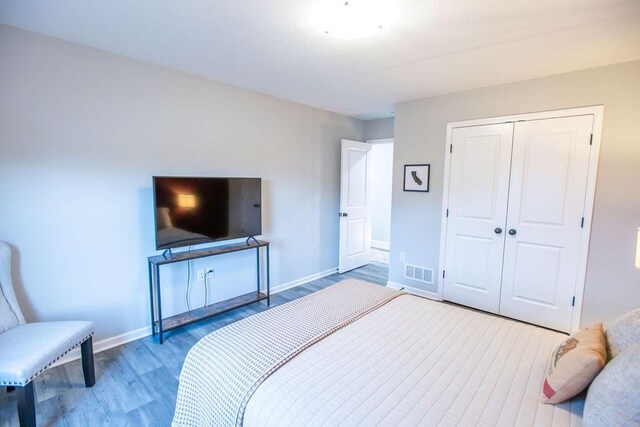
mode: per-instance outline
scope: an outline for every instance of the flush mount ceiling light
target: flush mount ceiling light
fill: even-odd
[[[389,24],[393,15],[392,0],[318,0],[313,15],[318,27],[326,33],[332,36],[344,39],[354,39],[364,37],[379,31],[385,26]]]

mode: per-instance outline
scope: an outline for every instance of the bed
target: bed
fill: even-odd
[[[315,293],[235,323],[206,336],[190,350],[182,370],[173,425],[316,426],[479,425],[497,425],[580,426],[585,398],[577,398],[559,405],[549,405],[539,402],[549,354],[567,335],[511,320],[419,297],[357,280],[347,280]]]

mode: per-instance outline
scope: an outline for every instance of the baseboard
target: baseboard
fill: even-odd
[[[395,289],[401,289],[407,292],[412,294],[430,299],[439,301],[438,294],[436,293],[417,288],[404,285],[403,284],[391,281],[388,281],[386,286]]]
[[[149,325],[141,328],[119,335],[101,340],[93,343],[94,354],[146,337],[151,335],[151,330]],[[339,268],[335,267],[330,269],[283,284],[271,288],[271,294],[275,294],[286,290],[327,276],[336,273]],[[74,349],[61,358],[50,367],[58,366],[81,358],[80,347]]]
[[[311,275],[289,282],[271,288],[271,294],[275,294],[297,286],[328,276],[337,272],[339,268],[335,267],[324,271]]]
[[[371,242],[371,247],[377,249],[388,251],[390,250],[390,243],[385,241],[373,240]]]

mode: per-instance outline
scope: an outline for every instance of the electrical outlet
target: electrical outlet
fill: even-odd
[[[405,260],[405,252],[400,252],[399,257],[401,262],[404,262]]]
[[[205,274],[208,273],[207,278],[211,278],[214,277],[214,271],[215,273],[214,267],[207,267],[209,268],[201,269],[197,270],[197,280],[200,281],[204,281],[205,279]]]
[[[205,279],[205,274],[208,272],[207,278],[211,278],[214,277],[214,271],[215,273],[214,267],[207,267],[209,268],[201,269],[197,270],[197,280],[200,281],[204,281]]]

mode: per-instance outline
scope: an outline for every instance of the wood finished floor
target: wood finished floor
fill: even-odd
[[[96,385],[92,388],[85,388],[80,360],[47,370],[35,380],[37,420],[38,426],[168,426],[171,422],[174,409],[180,371],[185,357],[190,348],[201,338],[212,331],[266,309],[266,304],[261,302],[178,329],[166,334],[165,344],[159,345],[151,336],[99,353],[95,355]],[[356,278],[383,285],[387,283],[388,271],[387,265],[371,264],[344,274],[335,274],[273,295],[271,299],[273,307],[312,293],[347,278]],[[16,401],[16,393],[6,393],[5,387],[0,387],[0,427],[18,425]]]

